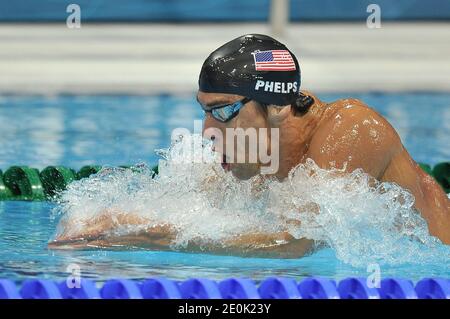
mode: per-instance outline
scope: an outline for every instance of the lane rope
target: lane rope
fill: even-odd
[[[103,166],[99,165],[86,165],[77,171],[71,168],[63,166],[49,166],[40,171],[34,167],[16,165],[10,167],[4,171],[0,170],[0,200],[45,201],[51,201],[55,199],[58,193],[66,189],[69,184],[73,181],[88,177],[99,172]],[[450,193],[450,162],[443,162],[431,167],[429,164],[419,163],[419,165],[425,172],[433,177],[442,187],[446,193]],[[132,166],[123,165],[122,168],[129,169],[136,169]],[[152,168],[155,174],[158,174],[158,166]]]
[[[366,278],[349,277],[338,281],[322,277],[308,277],[298,282],[294,278],[280,277],[270,277],[263,280],[258,284],[250,278],[228,278],[219,282],[214,280],[203,278],[192,278],[182,281],[178,281],[160,277],[155,277],[141,281],[119,278],[109,279],[101,285],[90,280],[81,278],[76,282],[59,281],[47,279],[27,279],[21,285],[7,279],[0,279],[0,299],[7,299],[262,299],[426,299],[450,299],[450,279],[442,278],[424,278],[414,284],[412,280],[401,278],[386,278],[381,280],[378,285],[368,284]]]

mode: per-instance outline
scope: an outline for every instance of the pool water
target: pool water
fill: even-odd
[[[114,165],[131,164],[143,161],[153,164],[159,159],[154,150],[167,146],[173,129],[179,126],[194,130],[193,119],[202,119],[202,111],[195,100],[195,95],[181,96],[159,95],[157,96],[59,96],[53,97],[31,96],[0,96],[0,143],[0,168],[4,169],[12,165],[21,164],[41,168],[51,165],[62,164],[76,169],[87,164],[105,164]],[[322,101],[331,101],[349,96],[359,98],[385,116],[399,133],[405,146],[416,161],[432,164],[449,160],[450,156],[449,140],[450,132],[450,94],[319,94]]]
[[[77,169],[86,164],[119,165],[143,162],[156,165],[158,157],[153,150],[168,146],[172,130],[180,126],[193,130],[193,119],[202,119],[202,113],[195,101],[195,96],[160,96],[4,96],[0,98],[1,141],[0,148],[0,167],[4,170],[12,165],[28,165],[41,169],[48,165],[63,165]],[[55,204],[47,202],[10,202],[0,202],[0,277],[21,281],[31,277],[64,279],[69,275],[68,266],[75,263],[79,266],[84,277],[102,280],[114,277],[123,277],[137,279],[153,276],[164,276],[180,280],[195,276],[219,279],[234,276],[260,279],[274,275],[288,276],[300,279],[307,276],[325,276],[338,279],[350,276],[366,276],[370,274],[365,267],[353,267],[338,260],[332,248],[323,249],[307,257],[293,260],[249,258],[168,252],[98,250],[94,251],[53,251],[46,248],[47,242],[55,231],[57,219],[51,217],[51,211]],[[361,99],[385,116],[398,131],[406,147],[415,160],[433,165],[450,159],[450,94],[427,94],[423,93],[397,94],[365,94],[324,94],[319,97],[325,101],[351,96]],[[407,277],[415,280],[428,276],[450,277],[450,258],[447,263],[382,265],[381,276]]]

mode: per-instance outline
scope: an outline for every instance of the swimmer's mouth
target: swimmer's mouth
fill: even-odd
[[[221,165],[222,167],[225,171],[229,171],[231,170],[231,166],[230,163],[227,162],[227,159],[225,154],[223,154]]]

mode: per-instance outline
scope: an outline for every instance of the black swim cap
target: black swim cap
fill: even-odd
[[[204,92],[238,94],[266,104],[283,105],[294,103],[298,95],[300,84],[300,70],[298,62],[294,55],[286,46],[269,36],[257,34],[249,34],[237,38],[225,44],[210,54],[203,64],[199,78],[199,89]]]

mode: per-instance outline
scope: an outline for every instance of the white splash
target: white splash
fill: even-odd
[[[450,249],[428,234],[426,223],[413,208],[414,199],[410,194],[395,184],[376,182],[360,169],[348,174],[339,169],[322,170],[311,160],[293,169],[287,179],[282,182],[256,177],[246,181],[239,181],[222,169],[210,144],[197,135],[189,135],[174,144],[167,150],[159,151],[164,157],[159,163],[159,174],[153,179],[151,169],[145,165],[138,165],[133,169],[105,168],[94,176],[71,183],[63,194],[55,212],[74,222],[69,230],[60,225],[57,232],[77,232],[85,223],[106,210],[135,213],[150,220],[152,225],[169,224],[177,229],[178,235],[173,245],[176,249],[185,246],[190,239],[201,239],[205,244],[222,242],[226,239],[241,234],[259,232],[276,232],[287,231],[297,238],[306,237],[326,244],[334,249],[339,259],[354,266],[363,266],[369,263],[392,264],[415,263],[423,264],[448,262],[450,258]],[[135,231],[137,226],[122,227],[121,231]]]

